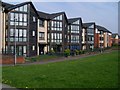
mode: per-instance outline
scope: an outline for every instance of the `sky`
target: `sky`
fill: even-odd
[[[94,22],[98,25],[100,25],[106,28],[113,33],[118,33],[118,0],[84,0],[84,3],[83,0],[60,0],[62,1],[54,0],[27,0],[28,1],[32,1],[34,5],[37,10],[42,11],[48,13],[50,13],[63,12],[61,11],[65,12],[68,18],[74,18],[81,17],[83,22],[83,23]],[[12,0],[12,3],[11,0],[3,0],[1,1],[8,2],[13,4],[17,4],[14,2],[18,1],[17,2],[21,3],[25,1],[25,0]]]

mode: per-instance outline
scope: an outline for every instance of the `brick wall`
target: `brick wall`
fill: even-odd
[[[0,60],[0,64],[14,64],[14,56],[6,55],[2,55],[2,58]],[[25,61],[24,57],[20,56],[19,55],[16,59],[16,63],[19,64],[25,63]]]
[[[99,47],[99,34],[97,33],[95,33],[94,40],[94,47],[97,48]]]

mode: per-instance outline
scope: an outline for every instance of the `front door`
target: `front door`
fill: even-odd
[[[44,45],[39,45],[39,55],[45,54],[44,53]]]

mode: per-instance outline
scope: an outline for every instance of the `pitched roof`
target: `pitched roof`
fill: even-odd
[[[50,19],[54,18],[55,17],[65,13],[66,12],[57,12],[59,13],[54,13],[50,14]]]
[[[3,4],[6,8],[6,10],[4,11],[8,12],[14,9],[22,6],[28,4],[30,4],[34,10],[37,15],[39,16],[36,9],[35,8],[32,2],[25,2],[18,4],[14,5],[3,2],[2,1]]]
[[[98,30],[111,33],[111,32],[104,27],[102,26],[96,25],[96,27]]]
[[[2,2],[2,6],[6,9],[7,9],[14,6],[13,4],[9,4],[4,2]]]
[[[50,14],[39,11],[37,11],[40,18],[45,19],[49,19],[50,17],[49,16]]]
[[[13,6],[8,8],[8,12],[9,11],[22,6],[28,4],[32,4],[32,2],[22,2],[24,3],[17,4]]]
[[[81,18],[70,18],[69,20],[68,18],[68,23],[70,23],[70,24],[78,20],[81,20]]]
[[[95,22],[90,22],[88,23],[83,23],[83,27],[87,28],[88,27],[92,25],[93,24],[95,24]]]
[[[68,20],[65,12],[59,12],[57,13],[53,13],[49,15],[51,20],[52,18],[53,20],[53,18],[62,14],[64,14],[66,20],[68,23]]]

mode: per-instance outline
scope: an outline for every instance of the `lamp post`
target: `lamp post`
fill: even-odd
[[[16,64],[16,19],[17,21],[16,17],[14,17],[15,23],[13,24],[15,24],[14,37],[15,46],[14,59],[14,67]]]
[[[101,49],[101,54],[102,52],[102,30],[101,32],[101,36],[100,41],[101,41],[100,45]]]

